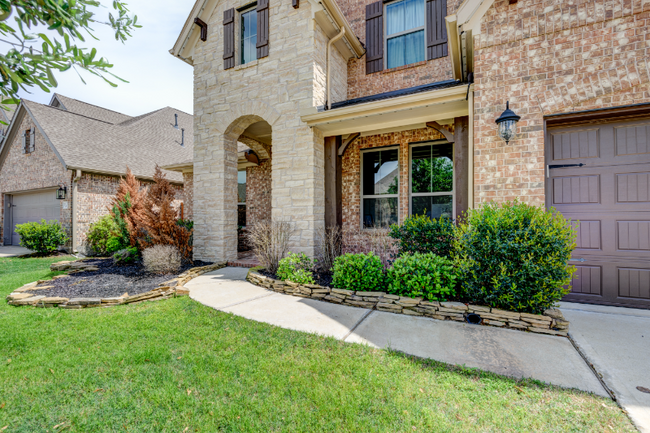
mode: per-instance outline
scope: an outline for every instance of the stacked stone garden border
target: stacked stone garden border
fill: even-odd
[[[247,280],[254,284],[277,292],[300,297],[309,298],[340,304],[411,316],[423,316],[440,320],[451,320],[519,330],[559,336],[567,336],[569,328],[569,323],[558,309],[550,309],[545,311],[543,315],[514,312],[483,306],[451,302],[426,301],[421,298],[402,297],[381,292],[371,292],[353,291],[308,284],[302,285],[288,281],[277,280],[263,275],[257,272],[261,268],[254,268],[248,273]]]
[[[200,267],[192,268],[172,279],[162,283],[155,289],[131,296],[104,298],[78,298],[50,297],[26,293],[50,288],[47,281],[41,280],[24,285],[7,296],[8,305],[21,306],[32,306],[48,308],[55,307],[66,309],[78,309],[98,307],[108,307],[118,305],[160,300],[167,299],[174,297],[188,295],[190,291],[184,285],[191,280],[205,273],[220,269],[226,266],[226,262]],[[87,264],[83,260],[69,261],[55,263],[51,265],[51,271],[64,271],[68,274],[80,272],[97,270],[97,267]],[[67,275],[57,275],[52,279],[67,278]]]

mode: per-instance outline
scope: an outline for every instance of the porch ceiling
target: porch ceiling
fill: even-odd
[[[389,128],[396,128],[406,125],[422,124],[432,121],[441,121],[452,118],[469,115],[467,99],[466,101],[467,86],[458,86],[449,88],[386,99],[314,113],[301,116],[301,120],[311,127],[316,127],[326,136],[342,135],[359,132],[365,135],[369,132],[385,130]]]

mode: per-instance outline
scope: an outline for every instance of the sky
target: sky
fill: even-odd
[[[78,45],[97,48],[98,54],[115,65],[110,71],[130,83],[117,82],[118,88],[112,87],[101,79],[90,74],[81,72],[86,84],[85,86],[74,70],[70,70],[56,75],[58,86],[49,93],[44,92],[38,88],[30,89],[31,93],[21,92],[20,97],[48,105],[54,92],[132,116],[143,114],[168,106],[193,114],[193,70],[191,66],[179,59],[173,57],[169,52],[176,40],[194,4],[194,0],[125,0],[132,14],[138,15],[138,22],[143,28],[133,30],[133,36],[123,44],[115,40],[113,33],[108,26],[95,25],[95,34],[100,40],[96,41],[89,37],[85,38],[86,42]],[[109,8],[96,9],[100,17],[108,17]],[[102,0],[102,4],[111,5],[112,1]]]

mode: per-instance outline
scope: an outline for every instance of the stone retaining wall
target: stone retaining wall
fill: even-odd
[[[205,273],[226,267],[226,262],[190,269],[177,277],[163,283],[153,290],[131,296],[124,295],[119,297],[101,298],[78,298],[50,297],[28,293],[40,290],[47,290],[53,286],[48,286],[48,281],[41,280],[27,284],[9,294],[6,299],[10,305],[19,306],[33,306],[47,308],[56,307],[66,309],[76,309],[100,307],[108,307],[117,305],[167,299],[172,297],[188,295],[189,291],[184,285],[191,280]],[[95,266],[85,264],[83,260],[53,263],[51,267],[51,271],[65,271],[69,274],[80,272],[98,270]],[[65,278],[69,275],[58,275],[52,279]]]
[[[301,285],[288,281],[275,280],[251,270],[247,277],[248,281],[254,284],[274,291],[299,297],[310,298],[356,307],[374,309],[381,311],[414,316],[424,316],[440,320],[453,320],[465,323],[469,314],[475,314],[480,316],[480,324],[560,336],[567,336],[569,323],[558,309],[550,309],[545,311],[543,315],[513,312],[489,307],[453,302],[426,301],[421,298],[402,297],[381,292],[371,292],[353,291],[308,284]]]

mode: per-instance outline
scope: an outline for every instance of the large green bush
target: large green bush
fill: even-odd
[[[477,210],[470,210],[466,221],[459,225],[455,245],[458,261],[459,273],[462,277],[462,296],[471,302],[520,312],[539,313],[552,306],[569,291],[562,287],[568,285],[575,269],[567,264],[575,245],[576,235],[569,222],[559,213],[553,209],[547,210],[515,201],[500,206],[492,202]]]
[[[445,301],[455,296],[457,276],[452,260],[429,253],[424,254],[420,253],[407,253],[396,259],[387,274],[388,284],[388,292],[399,296],[420,297],[430,301]]]
[[[384,268],[381,259],[372,252],[365,254],[361,253],[357,254],[345,254],[336,258],[334,262],[333,273],[333,286],[341,289],[365,291],[379,291],[383,289],[384,279]]]
[[[414,215],[409,217],[400,225],[395,224],[390,227],[389,236],[398,241],[399,254],[414,253],[431,253],[448,258],[451,254],[455,227],[452,221],[448,218],[432,219],[423,215]]]
[[[68,237],[60,224],[56,221],[45,221],[44,219],[39,222],[30,222],[16,225],[16,231],[20,237],[20,245],[36,252],[41,255],[50,254],[54,252],[68,241]]]
[[[101,256],[107,256],[125,247],[121,241],[121,233],[119,228],[114,219],[111,215],[105,215],[96,222],[90,225],[87,235],[88,243],[94,254]]]
[[[312,272],[313,262],[306,254],[302,253],[297,254],[289,251],[288,255],[280,260],[277,272],[278,277],[283,280],[288,280],[300,284],[314,284],[314,280]]]

